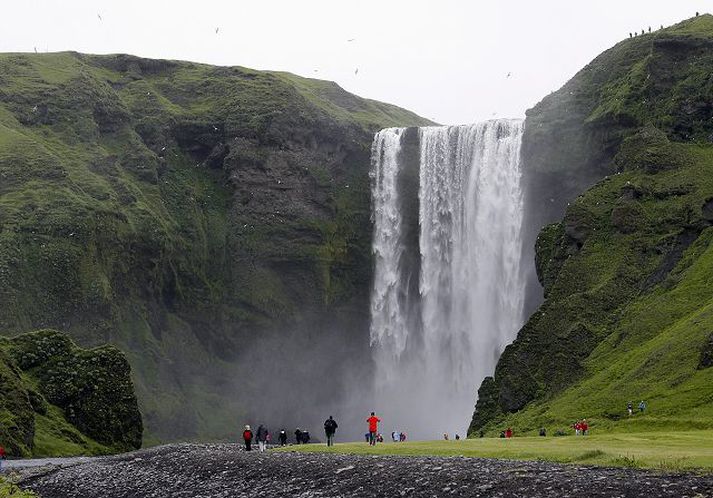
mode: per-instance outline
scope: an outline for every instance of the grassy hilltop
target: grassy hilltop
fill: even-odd
[[[713,16],[703,15],[663,30],[623,41],[600,56],[560,89],[528,112],[523,151],[530,226],[562,219],[541,229],[534,245],[538,277],[544,288],[544,300],[500,359],[493,378],[487,378],[481,386],[470,433],[496,434],[508,425],[517,433],[534,434],[540,427],[563,431],[574,421],[586,417],[596,432],[713,429],[713,208]],[[649,404],[646,413],[626,416],[626,404],[644,399]]]
[[[9,335],[47,327],[66,331],[81,345],[115,344],[128,353],[149,439],[224,437],[246,412],[247,400],[265,389],[253,374],[256,347],[270,353],[287,380],[310,385],[310,372],[295,364],[293,351],[276,345],[318,342],[334,347],[323,368],[348,361],[349,353],[368,350],[368,294],[371,274],[368,169],[372,133],[385,126],[430,124],[404,109],[350,95],[335,84],[281,73],[171,61],[148,60],[124,55],[96,56],[73,53],[49,54],[0,54],[0,333]]]

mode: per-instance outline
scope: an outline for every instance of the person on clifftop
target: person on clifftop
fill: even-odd
[[[280,446],[285,446],[287,443],[287,434],[285,429],[282,429],[280,432],[278,437]]]
[[[294,432],[296,444],[300,444],[303,442],[302,437],[302,430],[301,432],[300,428],[296,428],[295,432]]]
[[[243,433],[243,438],[245,445],[246,452],[247,451],[251,451],[251,446],[253,438],[253,433],[251,430],[249,425],[245,425],[245,429]]]
[[[368,424],[369,434],[369,445],[375,446],[376,444],[378,428],[378,424],[382,420],[375,416],[375,412],[371,412],[371,416],[366,420]]]
[[[338,426],[337,422],[332,418],[334,417],[330,415],[328,419],[324,423],[324,428],[327,441],[327,446],[333,446],[333,440],[336,430]]]

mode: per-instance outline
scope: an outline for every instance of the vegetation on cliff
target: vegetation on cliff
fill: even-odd
[[[10,456],[47,456],[81,454],[101,454],[136,449],[141,446],[143,426],[130,375],[130,367],[124,355],[112,345],[88,350],[78,348],[67,335],[51,330],[41,330],[9,338],[0,338],[0,446],[4,447]]]
[[[335,84],[279,73],[169,61],[156,61],[121,55],[56,54],[0,54],[0,330],[9,335],[48,326],[68,332],[80,345],[116,344],[128,354],[149,436],[159,439],[226,436],[255,393],[266,390],[255,373],[255,349],[267,350],[282,367],[285,382],[311,382],[284,343],[322,343],[331,348],[322,369],[335,368],[368,349],[368,294],[371,275],[368,170],[372,133],[385,126],[428,124],[425,120],[402,109],[350,95]]]
[[[704,15],[658,32],[622,42],[596,59],[562,88],[528,113],[523,164],[531,195],[556,206],[542,209],[541,219],[556,217],[558,205],[566,207],[562,221],[544,227],[536,241],[536,269],[544,290],[544,301],[502,355],[493,377],[483,381],[470,431],[494,434],[511,425],[517,433],[534,433],[541,427],[565,431],[574,421],[586,417],[594,430],[692,429],[713,428],[713,370],[710,366],[713,294],[709,291],[713,273],[713,85],[713,16]],[[631,417],[626,415],[627,401],[647,401],[648,409]],[[576,198],[574,193],[596,178],[598,183]]]

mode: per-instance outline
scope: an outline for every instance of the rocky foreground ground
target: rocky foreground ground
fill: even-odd
[[[450,496],[487,497],[713,497],[713,476],[670,475],[647,471],[560,465],[549,463],[466,458],[407,457],[268,452],[244,452],[235,444],[181,444],[164,446],[118,456],[65,463],[42,468],[25,469],[21,486],[38,492],[43,498],[184,497],[252,497],[257,496],[284,497],[441,497]]]

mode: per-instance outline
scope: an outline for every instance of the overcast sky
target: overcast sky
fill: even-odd
[[[128,53],[146,57],[180,59],[223,65],[240,65],[260,69],[287,70],[304,76],[333,80],[355,94],[400,105],[443,124],[456,124],[497,117],[522,117],[526,109],[562,84],[599,53],[627,36],[630,31],[666,26],[711,9],[711,0],[458,0],[201,0],[24,0],[20,2],[3,2],[0,13],[0,52],[19,52],[72,50],[91,53]]]

